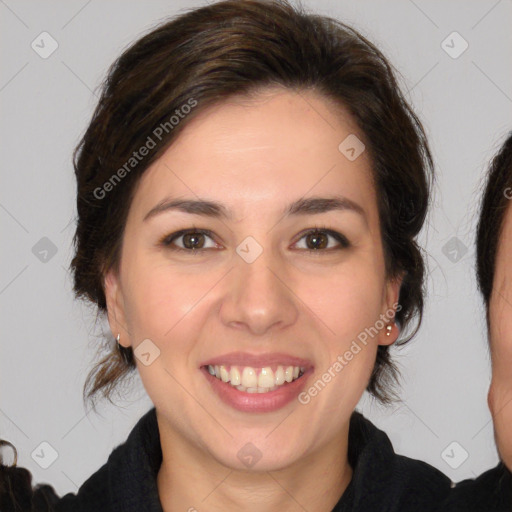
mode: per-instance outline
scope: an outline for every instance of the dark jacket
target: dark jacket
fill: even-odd
[[[353,470],[353,478],[333,511],[340,512],[356,511],[361,512],[427,512],[512,512],[512,475],[501,463],[475,480],[466,480],[455,485],[440,471],[424,462],[394,454],[389,438],[358,412],[353,412],[350,423],[348,454],[349,462]],[[158,494],[156,478],[162,459],[160,440],[155,408],[151,408],[138,422],[129,435],[127,441],[114,449],[105,464],[80,487],[77,494],[69,493],[59,498],[51,485],[41,484],[32,489],[30,473],[24,468],[1,466],[0,495],[1,512],[21,511],[90,512],[162,512]],[[20,508],[15,507],[8,493],[9,488],[13,490]]]

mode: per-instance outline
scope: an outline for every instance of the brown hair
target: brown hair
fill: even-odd
[[[311,90],[348,109],[360,128],[372,161],[388,278],[404,275],[399,300],[401,307],[395,318],[404,335],[396,344],[404,344],[415,334],[421,322],[423,308],[424,262],[415,239],[424,222],[429,201],[433,164],[423,127],[401,93],[390,65],[378,49],[351,27],[331,18],[306,13],[302,6],[294,7],[284,0],[227,0],[192,10],[157,27],[127,48],[111,67],[103,85],[100,99],[89,126],[74,153],[74,166],[77,182],[77,226],[74,240],[76,252],[71,264],[76,296],[91,300],[101,313],[107,311],[102,279],[109,268],[116,268],[127,215],[137,182],[147,167],[164,152],[194,116],[209,106],[220,103],[234,95],[251,95],[266,87],[278,86],[297,91]],[[136,367],[132,348],[117,350],[109,337],[109,352],[88,375],[84,387],[84,399],[91,399],[100,391],[108,400],[118,382]],[[375,364],[367,389],[382,402],[390,402],[393,383],[397,380],[397,369],[391,361],[387,346],[379,346]],[[144,159],[131,161],[135,151],[148,143],[150,136],[156,145]],[[419,320],[407,337],[405,329],[416,315]]]
[[[487,324],[489,325],[489,303],[493,287],[497,249],[506,212],[512,198],[512,132],[509,132],[508,137],[492,160],[486,178],[486,183],[481,203],[476,242],[477,250],[477,276],[479,289],[483,297],[486,309]]]

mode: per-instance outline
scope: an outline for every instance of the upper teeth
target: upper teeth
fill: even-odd
[[[220,379],[224,382],[228,382],[241,391],[252,392],[263,392],[272,391],[286,382],[291,382],[304,373],[305,368],[294,366],[277,366],[275,373],[271,367],[266,367],[260,368],[219,365],[208,365],[208,370],[210,374]]]

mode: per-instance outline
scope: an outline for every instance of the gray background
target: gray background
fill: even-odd
[[[28,1],[0,0],[0,35],[3,52],[0,72],[1,134],[1,160],[0,219],[3,240],[0,285],[0,311],[2,327],[0,434],[19,448],[19,463],[34,473],[34,483],[50,482],[59,494],[72,492],[103,464],[114,447],[123,441],[136,422],[152,405],[136,375],[129,396],[116,407],[106,403],[99,408],[100,415],[85,412],[81,397],[84,379],[93,362],[97,337],[106,324],[95,320],[93,309],[73,300],[68,272],[74,229],[75,184],[70,155],[86,126],[96,102],[95,91],[109,66],[125,46],[166,17],[205,3],[201,1]],[[483,310],[476,288],[474,234],[484,168],[512,125],[512,63],[511,1],[324,1],[303,1],[310,10],[336,17],[355,26],[380,47],[402,75],[402,86],[428,130],[438,172],[435,205],[421,238],[428,252],[429,292],[424,323],[416,339],[396,355],[402,369],[402,403],[388,409],[374,405],[364,396],[359,407],[374,423],[388,433],[397,452],[430,463],[456,481],[477,476],[498,462],[486,397],[491,374]],[[470,44],[467,50],[456,59],[447,54],[440,43],[455,30]],[[56,51],[44,60],[30,45],[45,30],[59,43]],[[57,450],[58,458],[45,470],[30,455],[44,440]],[[40,253],[49,238],[57,251],[55,255]],[[460,41],[447,39],[454,51],[461,49]]]

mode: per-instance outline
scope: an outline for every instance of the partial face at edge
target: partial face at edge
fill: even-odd
[[[500,454],[508,467],[512,469],[512,258],[512,209],[509,204],[503,221],[502,232],[498,243],[492,291],[489,304],[490,340],[492,363],[492,379],[489,397],[489,404],[493,417],[495,434]]]
[[[161,353],[148,367],[136,360],[141,379],[169,434],[226,466],[245,469],[236,453],[250,441],[264,454],[256,469],[267,470],[282,468],[337,442],[348,433],[348,421],[367,384],[372,370],[378,344],[390,344],[397,338],[396,326],[389,337],[382,328],[382,318],[398,299],[399,284],[386,279],[376,196],[367,152],[351,162],[337,147],[358,129],[348,114],[339,115],[332,105],[316,94],[276,90],[260,94],[257,101],[240,103],[234,100],[204,111],[188,125],[173,145],[143,174],[131,205],[124,236],[118,275],[110,271],[105,280],[110,325],[114,334],[121,333],[121,344],[135,348],[149,338]],[[264,412],[243,412],[220,399],[201,364],[234,351],[255,355],[281,353],[307,360],[311,369],[302,390],[306,391],[328,371],[332,379],[305,404],[295,398],[276,410]],[[233,217],[217,218],[169,210],[145,217],[155,206],[173,198],[221,202]],[[343,197],[348,208],[318,213],[283,216],[283,210],[296,200],[314,197]],[[377,326],[379,332],[348,359],[344,356],[361,333]],[[184,229],[209,231],[209,235],[182,236],[172,240],[170,235]],[[263,250],[255,260],[249,263],[238,247],[251,252]],[[333,369],[340,356],[345,363],[340,372]],[[307,233],[317,228],[319,237]],[[323,227],[341,236],[339,240]]]

